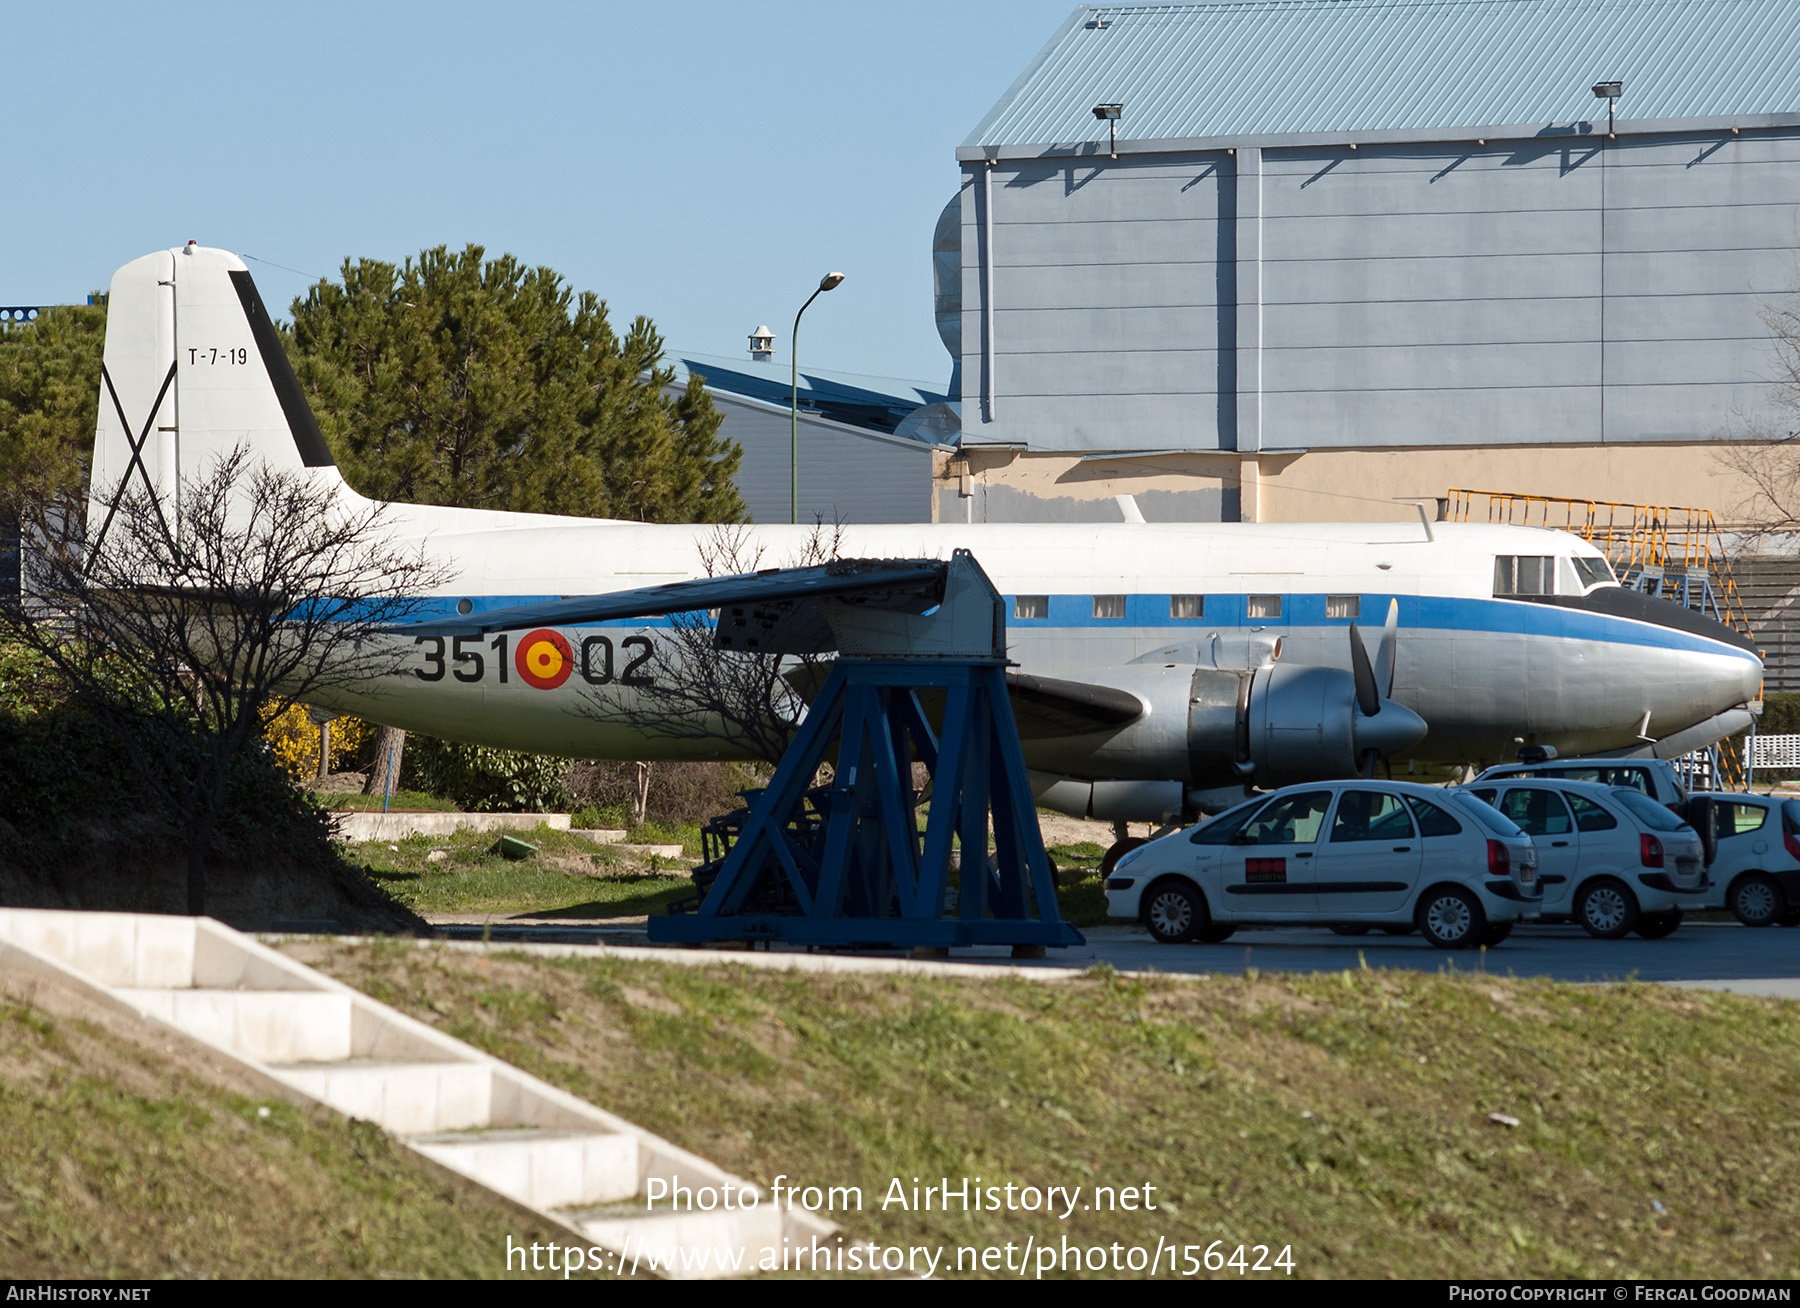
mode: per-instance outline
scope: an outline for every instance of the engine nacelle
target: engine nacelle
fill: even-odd
[[[1353,674],[1338,668],[1270,663],[1243,671],[1185,665],[1125,665],[1083,679],[1133,693],[1146,707],[1144,715],[1097,744],[1091,736],[1027,741],[1027,759],[1040,774],[1034,787],[1043,806],[1078,815],[1115,820],[1156,820],[1197,806],[1194,792],[1252,785],[1267,789],[1295,783],[1358,775],[1361,754],[1372,748],[1384,753],[1405,748],[1424,736],[1426,724],[1404,707],[1383,699],[1380,714],[1367,718],[1359,711]]]
[[[1248,706],[1246,740],[1256,784],[1267,789],[1300,782],[1358,775],[1357,706],[1353,674],[1340,669],[1315,666],[1276,666],[1257,671]]]

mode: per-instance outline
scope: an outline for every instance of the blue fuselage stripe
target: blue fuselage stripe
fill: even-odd
[[[1398,620],[1402,630],[1440,630],[1592,641],[1740,657],[1754,663],[1754,655],[1728,644],[1653,623],[1529,601],[1365,593],[1358,596],[1359,624],[1377,628],[1384,623],[1390,599],[1399,601]],[[1278,632],[1290,628],[1347,627],[1353,619],[1327,616],[1326,593],[1205,594],[1200,617],[1172,618],[1170,594],[1126,594],[1123,617],[1094,617],[1095,595],[1063,594],[1026,597],[1045,604],[1047,617],[1018,618],[1018,596],[1006,595],[1009,628],[1021,633],[1050,634],[1062,629],[1160,628],[1175,632],[1261,628]],[[564,598],[556,595],[495,595],[469,598],[471,612],[459,615],[456,598],[426,597],[417,600],[412,620],[439,621]],[[667,629],[675,618],[664,616],[573,625],[612,629]],[[1280,617],[1248,616],[1251,599],[1279,598]]]

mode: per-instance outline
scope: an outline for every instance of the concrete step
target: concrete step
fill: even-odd
[[[496,1191],[541,1210],[599,1205],[631,1200],[639,1192],[639,1148],[637,1138],[623,1134],[522,1128],[472,1132],[440,1133],[409,1137],[406,1143],[437,1162]]]
[[[580,1230],[596,1244],[620,1257],[622,1268],[635,1264],[637,1271],[685,1279],[712,1279],[753,1273],[766,1254],[779,1261],[783,1248],[784,1226],[782,1213],[765,1201],[753,1210],[647,1212],[643,1203],[582,1210],[564,1210],[556,1215]]]
[[[514,814],[446,812],[388,812],[337,811],[332,816],[334,837],[343,841],[396,840],[413,835],[448,836],[460,829],[480,831],[532,831],[542,824],[553,830],[569,830],[570,815],[565,813],[538,813]]]
[[[204,919],[0,907],[0,982],[32,992],[39,983],[76,987],[113,1012],[138,1014],[159,1049],[180,1033],[303,1098],[386,1128],[400,1144],[626,1259],[635,1258],[641,1272],[666,1278],[752,1274],[767,1252],[830,1235],[836,1228],[801,1209],[777,1209],[765,1198],[755,1210],[697,1208],[707,1195],[758,1193],[747,1181],[311,969],[221,924]],[[692,1194],[697,1210],[671,1211],[669,1195]]]
[[[489,1126],[492,1106],[492,1070],[483,1062],[400,1062],[370,1059],[354,1059],[340,1062],[270,1064],[270,1071],[284,1083],[346,1115],[371,1121],[403,1137]]]
[[[684,855],[684,847],[678,844],[636,844],[618,843],[613,848],[640,856],[667,859],[681,859]]]
[[[586,839],[594,843],[610,845],[617,844],[624,841],[628,833],[621,829],[570,828],[569,834]]]
[[[261,1063],[319,1063],[350,1059],[353,1053],[353,1005],[348,995],[323,991],[120,988],[116,993],[143,1012],[168,1022],[195,1037]]]

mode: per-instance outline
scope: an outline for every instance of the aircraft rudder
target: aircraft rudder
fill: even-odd
[[[164,506],[174,505],[179,484],[206,476],[217,460],[242,448],[260,466],[328,480],[348,492],[284,349],[278,331],[244,262],[230,251],[192,244],[147,255],[120,268],[112,280],[90,496],[90,523],[96,508],[105,521],[110,503],[124,487],[149,492]]]

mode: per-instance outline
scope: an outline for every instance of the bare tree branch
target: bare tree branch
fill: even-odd
[[[273,471],[239,449],[217,460],[207,474],[183,481],[173,516],[146,491],[120,486],[107,498],[112,521],[98,550],[89,551],[79,516],[59,502],[40,500],[17,505],[27,544],[22,598],[0,609],[0,629],[40,653],[108,730],[183,827],[188,847],[188,911],[204,912],[206,850],[224,806],[232,763],[282,711],[342,688],[368,689],[399,670],[403,653],[397,642],[379,638],[380,628],[415,615],[418,596],[448,579],[419,552],[407,553],[390,545],[387,506],[352,498],[299,474]]]
[[[1727,420],[1723,434],[1728,442],[1716,455],[1719,464],[1738,476],[1749,490],[1734,512],[1741,531],[1739,549],[1762,548],[1771,537],[1800,532],[1800,293],[1762,306],[1760,315],[1770,334],[1774,357],[1773,414],[1753,415],[1739,409]]]
[[[622,686],[614,683],[587,693],[583,714],[609,724],[627,723],[647,735],[663,739],[715,742],[721,753],[777,764],[791,741],[804,711],[805,696],[822,678],[824,658],[716,650],[712,645],[717,613],[675,614],[659,649],[655,675],[648,683]],[[708,576],[731,576],[762,569],[766,552],[743,524],[720,524],[700,544],[700,558]],[[809,566],[840,558],[844,523],[819,520],[797,555],[780,566]]]

